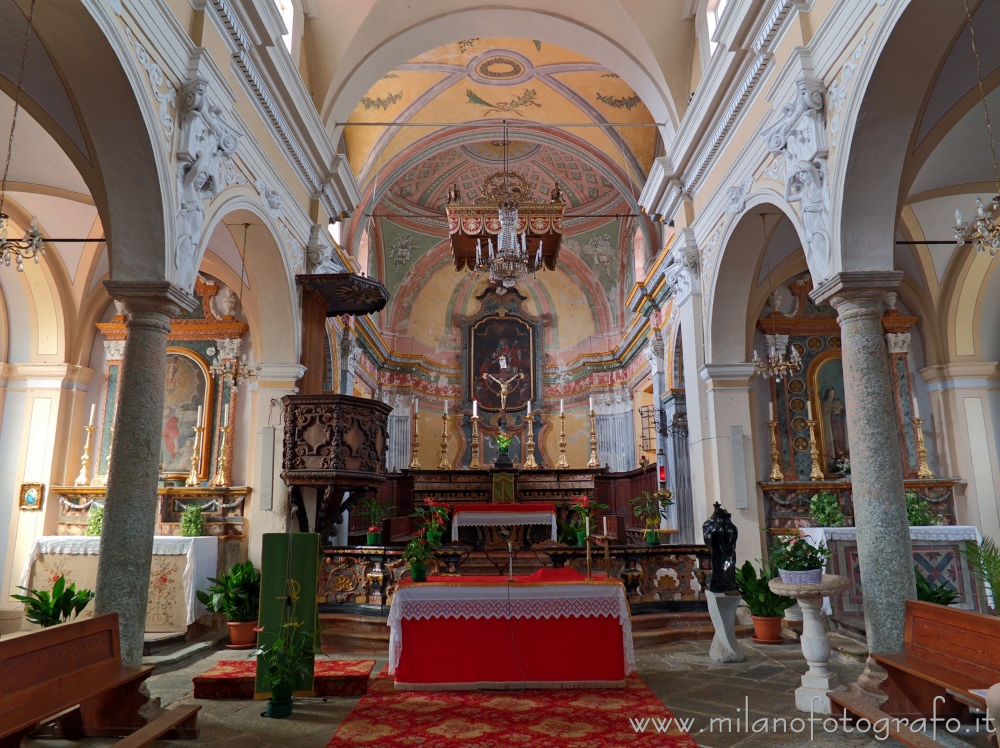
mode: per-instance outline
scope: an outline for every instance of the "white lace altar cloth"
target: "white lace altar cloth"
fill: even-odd
[[[488,618],[536,618],[615,617],[621,625],[626,674],[633,672],[636,666],[628,603],[621,582],[605,582],[525,584],[516,582],[480,585],[456,583],[434,583],[406,584],[398,586],[393,597],[387,624],[390,628],[390,649],[389,674],[393,674],[399,663],[403,647],[402,624],[403,619],[457,618],[473,619]]]
[[[452,520],[451,541],[458,541],[459,527],[466,526],[491,527],[502,526],[544,525],[550,526],[552,540],[558,541],[558,533],[556,517],[554,510],[546,510],[542,511],[520,508],[516,510],[504,511],[456,511]]]

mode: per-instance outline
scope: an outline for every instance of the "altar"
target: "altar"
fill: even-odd
[[[604,688],[624,686],[626,676],[636,669],[628,606],[621,581],[600,579],[590,580],[572,569],[546,569],[511,581],[500,577],[430,577],[427,583],[399,583],[389,613],[390,641],[389,673],[394,675],[397,690],[445,690],[547,688]]]
[[[529,525],[541,525],[550,527],[552,541],[558,541],[557,517],[555,504],[473,504],[455,505],[453,513],[451,535],[452,541],[459,542],[459,528],[464,526],[473,527],[520,526]]]

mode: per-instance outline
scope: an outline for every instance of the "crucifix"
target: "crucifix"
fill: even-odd
[[[490,379],[499,385],[499,391],[501,406],[501,411],[505,416],[506,410],[506,401],[510,391],[510,384],[516,380],[525,378],[523,372],[515,375],[505,380],[501,380],[488,373],[484,372],[482,376],[483,381],[488,384]]]

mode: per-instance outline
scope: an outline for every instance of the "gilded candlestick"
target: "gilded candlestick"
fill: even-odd
[[[85,427],[86,433],[86,438],[82,456],[81,457],[81,468],[79,474],[74,482],[74,486],[87,486],[89,479],[89,474],[91,455],[91,444],[92,436],[97,426],[89,425]]]
[[[478,425],[480,418],[477,416],[471,416],[472,425],[471,448],[472,455],[470,465],[470,469],[481,469],[482,465],[480,458],[480,451]]]
[[[570,467],[566,455],[566,448],[567,444],[565,430],[565,414],[560,411],[560,430],[559,447],[560,455],[556,467],[558,469],[567,469]]]
[[[441,441],[440,460],[438,466],[438,470],[448,470],[452,468],[447,458],[448,446],[448,414],[442,414],[442,434]]]
[[[413,431],[411,443],[411,461],[409,465],[409,469],[414,470],[419,470],[421,467],[418,457],[418,452],[419,440],[418,429],[419,413],[414,413],[413,418]]]
[[[523,467],[525,469],[536,469],[539,467],[534,456],[534,450],[535,444],[533,436],[533,418],[529,417],[527,420],[527,438],[526,443],[527,457]]]
[[[771,481],[776,482],[783,481],[784,476],[780,463],[780,452],[778,446],[777,421],[769,421],[768,423],[770,430],[770,446],[771,468],[770,477]]]
[[[592,468],[596,468],[600,467],[599,459],[597,453],[597,444],[595,422],[595,414],[593,410],[591,410],[589,415],[590,421],[590,445],[591,449],[590,458],[588,462],[588,467]]]
[[[586,541],[586,555],[587,577],[588,580],[593,580],[592,569],[592,541],[591,536],[587,535],[585,539]]]
[[[817,421],[809,420],[807,423],[809,429],[810,439],[810,450],[811,466],[810,479],[814,481],[821,481],[826,478],[819,462],[819,452],[817,443],[816,432]]]
[[[210,484],[211,487],[218,487],[225,488],[230,485],[230,477],[229,473],[230,469],[227,451],[227,445],[231,436],[233,426],[224,426],[219,429],[220,437],[217,470]]]
[[[184,485],[191,487],[195,487],[199,485],[200,481],[200,468],[201,446],[205,427],[201,426],[194,426],[195,436],[195,440],[192,452],[191,465],[191,470]]]
[[[918,465],[918,470],[917,477],[920,479],[933,479],[934,475],[929,466],[927,459],[927,452],[922,431],[923,418],[914,418],[913,421],[915,427],[916,443],[916,449]]]

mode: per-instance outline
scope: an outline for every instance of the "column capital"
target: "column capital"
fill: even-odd
[[[701,367],[698,372],[701,379],[705,382],[709,389],[747,389],[750,378],[754,375],[755,369],[753,363],[710,363]]]
[[[187,311],[195,308],[197,301],[191,293],[168,281],[123,281],[107,280],[104,284],[110,295],[115,299],[123,302],[130,314],[137,312],[161,313],[173,317],[181,310]]]
[[[838,304],[849,302],[883,301],[886,294],[898,287],[904,275],[903,271],[845,271],[838,273],[822,282],[814,288],[810,295],[817,304],[827,302],[837,308]]]
[[[927,367],[918,371],[921,376],[927,384],[930,391],[943,390],[986,388],[996,387],[1000,376],[1000,363],[995,362],[954,362],[947,364]]]

